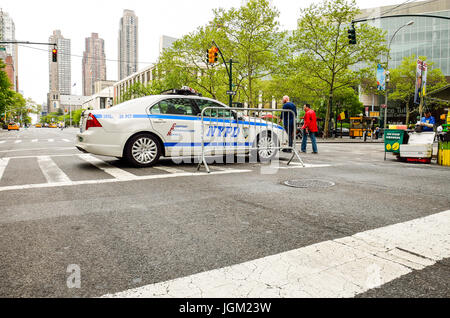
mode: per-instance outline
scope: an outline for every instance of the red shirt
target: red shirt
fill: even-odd
[[[303,129],[308,128],[309,131],[314,133],[319,131],[318,130],[316,116],[315,112],[311,109],[305,113],[304,120],[304,124],[302,128]]]

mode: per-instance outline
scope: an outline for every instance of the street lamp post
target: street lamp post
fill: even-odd
[[[396,30],[391,39],[388,46],[387,60],[386,63],[386,75],[385,94],[385,105],[384,124],[384,130],[386,130],[387,126],[387,115],[388,95],[388,85],[390,80],[389,78],[390,74],[388,70],[390,54],[390,47],[394,38],[399,31],[403,28],[410,25],[414,24],[414,23],[413,19],[407,23]]]

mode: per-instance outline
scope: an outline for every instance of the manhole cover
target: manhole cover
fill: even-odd
[[[325,188],[334,186],[335,184],[334,182],[322,180],[312,179],[306,179],[302,180],[289,180],[284,182],[284,185],[291,187],[300,188]]]

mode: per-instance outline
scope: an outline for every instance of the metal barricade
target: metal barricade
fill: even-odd
[[[303,167],[305,166],[295,146],[296,142],[297,119],[293,110],[280,109],[248,108],[205,107],[201,113],[201,155],[197,169],[200,170],[202,163],[208,172],[210,172],[206,159],[206,155],[229,155],[250,154],[250,160],[270,161],[277,155],[279,151],[287,150],[293,153],[287,164],[288,166],[296,156]],[[278,124],[273,122],[276,118],[275,113],[281,113],[281,120],[287,116],[293,119],[293,125],[288,125],[287,130]],[[265,113],[267,118],[271,117],[272,121],[265,120],[261,115]],[[291,137],[291,144],[289,141],[289,134]]]

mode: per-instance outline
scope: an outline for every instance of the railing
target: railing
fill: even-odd
[[[303,167],[304,163],[295,147],[295,137],[297,126],[297,118],[292,110],[279,109],[245,108],[205,107],[201,113],[201,155],[197,170],[200,170],[202,163],[208,172],[210,172],[206,159],[206,155],[227,155],[227,163],[229,155],[250,154],[250,162],[268,162],[277,157],[280,151],[285,151],[293,153],[287,164],[288,166],[296,156]],[[281,119],[286,118],[292,119],[292,124],[284,128],[273,121],[278,119],[274,113],[281,113]],[[272,121],[268,121],[269,117]]]

